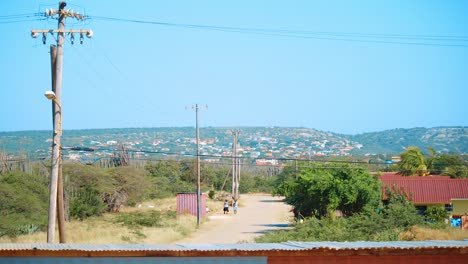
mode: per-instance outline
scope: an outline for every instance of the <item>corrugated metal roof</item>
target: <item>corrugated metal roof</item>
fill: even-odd
[[[468,198],[468,179],[453,179],[442,176],[412,176],[404,177],[392,174],[384,174],[378,178],[383,182],[383,191],[385,194],[385,188],[388,187],[392,188],[394,186],[410,195],[410,196],[415,204],[429,204],[433,203],[446,204],[450,204],[452,198]]]
[[[159,245],[153,244],[22,244],[8,243],[0,244],[0,251],[19,251],[23,250],[54,251],[71,251],[69,250],[96,252],[97,251],[279,251],[294,251],[318,249],[339,250],[374,249],[412,249],[435,248],[463,248],[468,249],[468,240],[433,240],[429,241],[409,241],[377,242],[361,241],[353,242],[298,242],[292,241],[280,243],[254,243],[232,244],[163,244]]]

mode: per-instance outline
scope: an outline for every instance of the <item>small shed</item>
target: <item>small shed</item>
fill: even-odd
[[[177,196],[177,213],[186,213],[197,216],[198,205],[197,204],[197,193],[178,193]],[[203,218],[206,216],[206,201],[207,195],[201,192],[200,197],[200,217]]]

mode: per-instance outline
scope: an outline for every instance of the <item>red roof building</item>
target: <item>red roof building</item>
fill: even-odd
[[[385,173],[378,177],[383,183],[382,189],[384,196],[385,194],[386,187],[392,188],[393,186],[407,194],[411,199],[415,205],[425,205],[438,204],[440,205],[451,204],[453,199],[468,199],[468,179],[452,179],[448,176],[435,175],[425,176],[402,176],[395,173]]]

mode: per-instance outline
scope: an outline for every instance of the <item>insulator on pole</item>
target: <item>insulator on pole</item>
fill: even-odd
[[[53,9],[46,9],[45,16],[53,16],[57,14],[58,12],[57,10]]]
[[[80,44],[83,44],[84,38],[83,33],[80,33]]]
[[[74,43],[74,34],[72,31],[70,34],[70,39],[72,46]]]
[[[47,33],[43,33],[42,40],[42,41],[45,46],[46,42],[46,37]]]

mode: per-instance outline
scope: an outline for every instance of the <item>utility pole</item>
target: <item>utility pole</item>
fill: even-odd
[[[63,180],[62,171],[62,154],[60,149],[58,165],[57,193],[57,213],[58,217],[59,239],[59,243],[66,243],[65,223],[64,204]],[[52,86],[52,90],[57,96],[56,81],[56,67],[57,49],[55,45],[50,45],[51,64]],[[54,131],[56,126],[55,123],[55,118],[54,116],[56,112],[55,107],[56,109],[56,105],[54,102],[52,105],[52,112],[53,116],[52,117],[54,124]],[[61,131],[62,129],[60,126],[59,130]]]
[[[68,17],[73,17],[80,20],[85,20],[84,16],[71,10],[65,10],[66,2],[59,2],[59,10],[49,9],[45,12],[45,16],[52,17],[58,15],[58,30],[31,30],[31,36],[35,39],[39,33],[42,33],[42,43],[46,44],[47,34],[57,34],[57,46],[51,45],[50,49],[51,55],[52,77],[52,95],[48,95],[48,99],[52,99],[53,125],[52,158],[52,164],[50,184],[47,243],[54,243],[55,237],[55,223],[57,219],[57,213],[59,217],[59,222],[60,243],[65,243],[65,236],[63,198],[63,187],[61,159],[62,112],[61,100],[62,80],[63,54],[63,47],[66,33],[70,34],[70,39],[73,45],[75,33],[80,33],[80,42],[83,43],[83,34],[86,33],[87,37],[92,37],[93,34],[91,30],[65,30],[65,19]]]
[[[233,131],[234,138],[233,147],[233,155],[232,162],[233,160],[232,175],[232,196],[234,200],[238,200],[239,198],[239,193],[240,173],[240,159],[238,159],[237,154],[238,136],[239,130],[234,130],[236,131]]]
[[[196,135],[197,155],[197,226],[201,225],[200,224],[201,212],[201,193],[200,188],[201,190],[200,183],[200,148],[199,127],[199,109],[205,108],[205,109],[209,107],[207,106],[200,106],[196,103],[195,106],[190,107],[195,110],[196,114]]]

